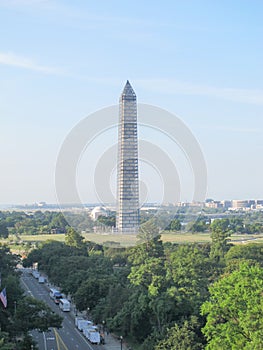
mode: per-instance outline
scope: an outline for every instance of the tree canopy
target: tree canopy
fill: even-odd
[[[5,238],[7,238],[9,234],[9,232],[5,221],[1,220],[0,221],[0,237]]]
[[[100,323],[104,321],[106,327],[117,335],[128,337],[139,350],[171,350],[175,349],[186,350],[217,349],[261,349],[261,343],[256,338],[261,336],[261,313],[262,305],[259,299],[262,277],[262,244],[232,246],[228,241],[229,236],[233,231],[233,225],[240,225],[240,220],[219,219],[211,224],[212,243],[184,244],[163,243],[160,236],[157,220],[149,220],[142,225],[139,234],[139,244],[133,247],[107,247],[84,241],[79,233],[69,227],[67,243],[48,241],[31,251],[24,261],[26,267],[37,261],[40,269],[48,275],[50,281],[61,288],[62,292],[70,295],[79,310],[88,310],[94,321]],[[235,346],[235,333],[243,332],[243,337]],[[220,343],[221,336],[225,340]]]
[[[239,269],[227,275],[223,276],[209,288],[210,294],[210,300],[206,301],[202,306],[202,314],[207,316],[207,322],[203,329],[203,332],[207,339],[208,343],[206,347],[207,350],[222,349],[222,350],[237,349],[243,349],[247,350],[258,349],[263,349],[263,300],[262,296],[263,284],[263,269],[256,265],[252,266],[247,263],[242,263]]]

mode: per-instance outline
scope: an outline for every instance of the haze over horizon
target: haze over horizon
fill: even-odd
[[[56,163],[61,146],[69,133],[84,118],[105,107],[117,104],[127,78],[131,83],[136,93],[138,102],[160,107],[178,117],[185,123],[200,144],[206,163],[208,178],[207,198],[222,199],[263,199],[262,173],[263,163],[261,159],[263,151],[263,68],[262,25],[263,1],[210,1],[206,0],[168,1],[163,6],[153,1],[139,2],[103,1],[99,3],[89,1],[47,0],[0,0],[0,25],[1,29],[0,68],[1,159],[0,204],[22,204],[42,201],[56,203],[56,192],[54,182]],[[98,161],[106,150],[116,143],[117,130],[110,130],[94,139],[82,156],[77,169],[82,200],[86,202],[98,202],[92,183],[92,175]],[[175,156],[179,174],[185,188],[192,188],[191,169],[182,158],[181,153],[154,131],[144,130],[142,125],[138,134]],[[151,192],[148,201],[155,201],[160,197],[161,187],[149,184]],[[191,201],[191,193],[184,190],[181,201]],[[158,182],[158,171],[151,178]],[[114,174],[112,174],[111,184],[114,193]],[[150,172],[145,164],[145,173]]]

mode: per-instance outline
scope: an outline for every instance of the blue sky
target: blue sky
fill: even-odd
[[[0,114],[1,118],[0,141],[1,162],[0,203],[31,203],[37,201],[56,202],[54,178],[57,157],[61,146],[68,133],[81,119],[102,108],[118,103],[119,96],[127,78],[131,81],[140,102],[158,106],[180,117],[196,137],[203,151],[208,171],[208,196],[217,199],[244,198],[263,198],[262,176],[263,172],[263,71],[262,67],[263,57],[263,2],[259,0],[207,1],[203,0],[167,1],[104,1],[24,0],[0,0]],[[96,200],[91,193],[84,199],[91,202]],[[85,160],[95,163],[96,159]]]

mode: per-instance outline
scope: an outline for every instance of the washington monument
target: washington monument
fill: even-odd
[[[139,190],[138,167],[138,148],[137,125],[137,108],[136,95],[128,80],[120,97],[119,108],[118,153],[117,176],[117,216],[116,227],[119,233],[137,233],[139,226]]]

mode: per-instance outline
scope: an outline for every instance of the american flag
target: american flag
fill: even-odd
[[[1,291],[0,296],[0,298],[3,304],[4,308],[8,307],[7,306],[7,301],[6,288],[5,288]]]

